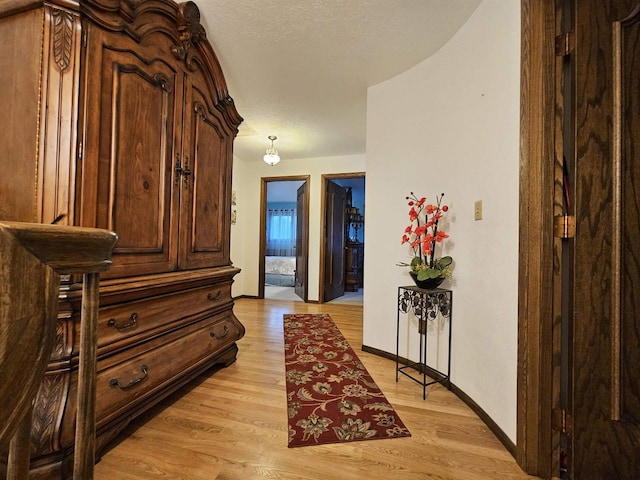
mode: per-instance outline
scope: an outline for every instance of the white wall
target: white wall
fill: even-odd
[[[321,227],[321,201],[322,175],[341,173],[355,173],[365,171],[365,155],[352,155],[350,156],[314,158],[292,160],[284,159],[276,166],[270,167],[260,159],[244,161],[234,157],[233,174],[233,188],[237,193],[237,223],[231,227],[231,259],[235,266],[241,268],[242,272],[236,276],[232,291],[233,296],[247,295],[253,296],[258,295],[260,219],[260,191],[262,178],[304,175],[310,175],[310,180],[308,185],[310,196],[309,223],[309,239],[308,300],[313,301],[319,300],[319,282]]]
[[[519,125],[520,5],[515,0],[485,0],[453,39],[435,55],[403,74],[369,89],[367,123],[367,205],[364,307],[364,345],[395,353],[397,286],[412,284],[405,269],[395,266],[396,262],[407,260],[408,249],[400,244],[401,233],[409,222],[405,197],[412,191],[431,200],[442,191],[450,208],[448,215],[450,240],[447,252],[455,258],[454,277],[442,286],[453,288],[453,313],[452,382],[472,398],[515,443],[516,435],[518,195]],[[417,336],[416,328],[411,328],[412,341],[401,348],[400,354],[417,360]],[[474,222],[474,203],[483,200],[484,220]]]

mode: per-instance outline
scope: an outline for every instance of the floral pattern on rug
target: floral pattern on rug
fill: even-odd
[[[285,314],[284,319],[285,359],[289,428],[289,447],[412,436],[328,314]]]

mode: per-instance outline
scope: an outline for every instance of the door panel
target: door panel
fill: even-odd
[[[227,174],[227,153],[231,148],[232,136],[225,135],[221,128],[222,122],[219,115],[198,84],[193,84],[187,79],[185,110],[185,130],[182,161],[182,177],[180,181],[181,199],[181,215],[180,250],[179,269],[219,266],[228,264],[229,256],[229,229],[230,221],[225,221],[230,214],[224,207],[226,197],[229,193],[230,178]]]
[[[576,148],[575,169],[576,227],[573,290],[573,353],[571,361],[571,411],[573,418],[571,477],[575,479],[633,479],[640,473],[640,369],[640,303],[637,286],[640,279],[640,214],[638,189],[640,185],[640,93],[638,89],[640,77],[640,2],[627,0],[574,2],[576,43],[574,55]]]
[[[87,82],[84,161],[83,166],[84,192],[97,192],[94,198],[83,196],[81,204],[81,225],[114,230],[120,238],[113,252],[113,266],[103,277],[127,276],[169,271],[176,268],[176,242],[171,242],[172,232],[177,226],[171,224],[171,211],[176,205],[172,189],[172,150],[174,142],[176,113],[176,91],[180,88],[178,75],[170,65],[152,56],[146,60],[142,49],[135,55],[126,47],[133,47],[130,40],[94,30],[87,51],[86,72],[102,72]]]
[[[308,276],[307,272],[308,260],[308,241],[307,237],[308,227],[307,220],[308,216],[307,195],[307,185],[305,181],[297,190],[296,210],[297,214],[296,233],[296,253],[295,288],[295,294],[306,302],[308,298],[307,281]]]
[[[327,182],[326,203],[326,215],[325,222],[326,234],[324,285],[324,301],[327,302],[343,295],[345,291],[345,248],[346,240],[344,230],[346,221],[345,217],[346,209],[346,190],[334,182]]]
[[[620,416],[640,424],[640,341],[640,298],[637,293],[640,282],[640,195],[638,191],[640,187],[640,108],[640,93],[638,89],[640,82],[640,12],[625,22],[621,22],[614,37],[614,47],[620,54],[618,82],[614,83],[614,91],[620,92],[622,102],[618,111],[614,113],[618,118],[620,156],[621,200],[620,222],[621,232],[613,232],[620,238],[620,282],[621,316],[620,320],[621,346],[621,375],[622,379],[620,397],[621,409]]]

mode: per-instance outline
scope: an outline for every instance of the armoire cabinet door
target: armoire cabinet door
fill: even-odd
[[[185,81],[185,106],[183,138],[183,162],[190,167],[191,175],[187,176],[183,175],[181,202],[179,269],[185,269],[222,266],[229,264],[229,246],[230,226],[227,196],[230,195],[230,169],[227,163],[232,154],[233,135],[224,130],[220,112],[214,108],[198,72],[187,74]]]
[[[113,267],[103,277],[117,277],[174,271],[177,266],[178,190],[179,178],[173,183],[177,131],[176,122],[180,121],[181,109],[176,107],[181,100],[182,77],[171,63],[172,57],[167,55],[170,45],[168,41],[163,52],[162,36],[158,35],[154,46],[145,48],[123,35],[107,33],[93,27],[88,36],[87,59],[84,72],[86,88],[84,129],[85,133],[82,182],[82,225],[99,227],[115,231],[119,238],[113,253]]]

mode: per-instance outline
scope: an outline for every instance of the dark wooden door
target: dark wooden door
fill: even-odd
[[[573,430],[571,437],[570,475],[574,480],[604,479],[640,479],[640,298],[638,287],[640,283],[640,81],[640,2],[636,0],[605,0],[585,2],[574,0],[575,49],[572,54],[575,100],[573,119],[575,123],[575,199],[576,229],[572,289],[572,314],[569,388]]]
[[[181,119],[180,94],[183,80],[172,64],[164,60],[157,49],[170,49],[171,39],[158,34],[155,39],[156,46],[143,48],[125,35],[110,33],[92,27],[89,31],[83,75],[86,86],[83,118],[84,128],[82,141],[83,151],[81,168],[82,184],[79,210],[80,225],[102,228],[117,232],[119,239],[113,254],[113,267],[103,274],[103,278],[165,272],[176,269],[177,195],[173,195],[173,148],[179,129],[176,125]]]
[[[346,208],[346,189],[329,180],[327,184],[325,212],[325,230],[324,289],[324,301],[327,302],[343,295],[345,291],[345,250],[346,240],[344,232]]]
[[[305,182],[297,189],[296,212],[296,254],[295,283],[295,294],[306,302],[308,298],[307,280],[308,252],[308,245],[306,220],[308,217],[307,192],[307,183]]]
[[[178,265],[180,269],[189,269],[227,265],[229,261],[230,211],[226,206],[230,204],[230,187],[231,183],[230,170],[227,159],[231,157],[234,134],[225,130],[222,115],[217,109],[208,91],[206,81],[199,72],[191,72],[185,78],[184,125],[180,158],[173,159],[180,164],[181,172],[175,183],[179,185],[180,197],[180,237]]]

